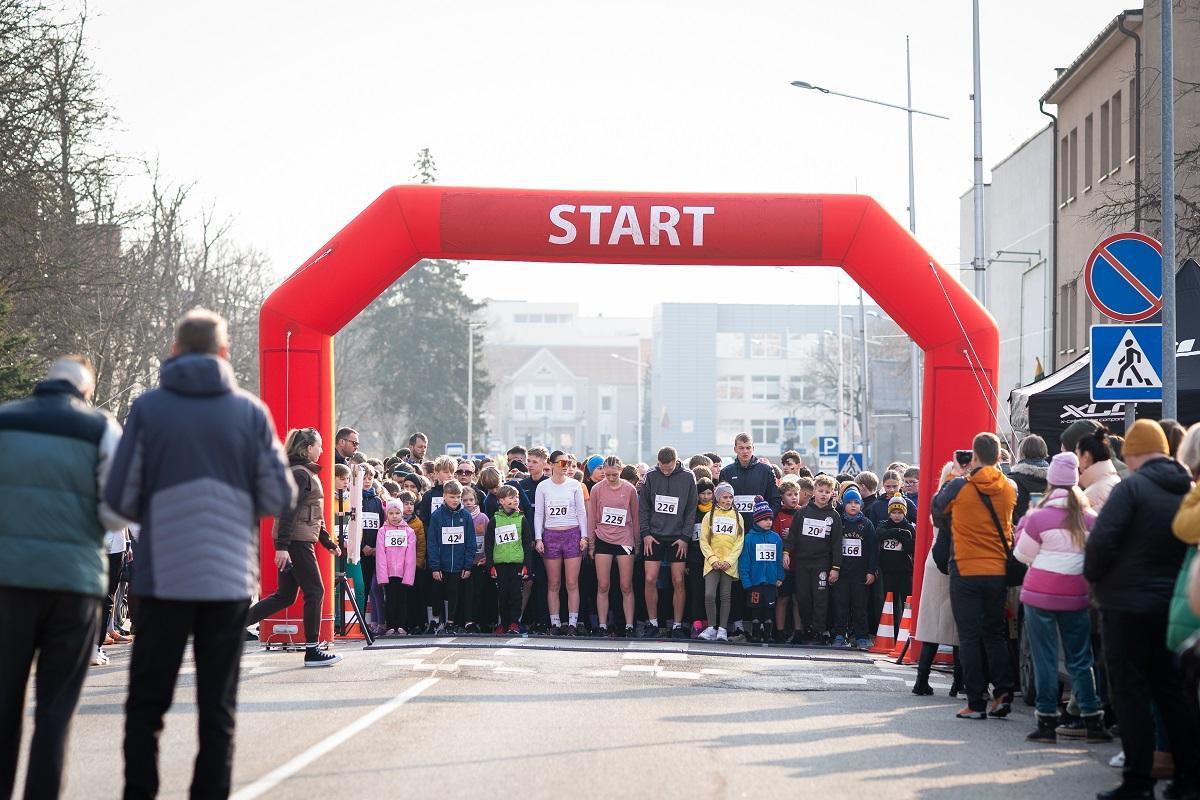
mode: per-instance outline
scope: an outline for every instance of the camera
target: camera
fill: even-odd
[[[973,452],[970,450],[964,450],[960,449],[955,451],[954,457],[957,464],[962,467],[967,467],[971,463],[973,456]]]

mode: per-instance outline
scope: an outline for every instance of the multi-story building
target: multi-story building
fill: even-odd
[[[669,443],[686,455],[711,450],[730,455],[736,433],[747,431],[763,454],[775,457],[790,444],[815,464],[816,436],[841,435],[845,452],[861,447],[860,414],[851,411],[858,395],[857,371],[863,360],[858,305],[777,305],[664,303],[655,307],[650,374],[650,453]],[[872,305],[867,307],[869,440],[873,442],[867,462],[874,464],[911,458],[912,408],[909,377],[908,339]],[[835,402],[840,362],[845,402]],[[838,360],[839,307],[842,315],[842,358]]]
[[[991,182],[985,186],[984,250],[987,261],[985,302],[1001,331],[998,391],[1001,409],[1007,407],[1007,393],[1034,380],[1040,366],[1047,372],[1053,363],[1053,190],[1053,128],[1049,124],[991,169]],[[969,190],[960,197],[960,263],[969,263],[974,253],[973,194]]]
[[[1087,297],[1083,275],[1088,256],[1100,239],[1123,230],[1137,230],[1160,238],[1157,209],[1142,202],[1146,196],[1156,197],[1161,161],[1161,126],[1159,76],[1161,59],[1160,0],[1150,0],[1142,10],[1125,11],[1110,22],[1069,67],[1061,70],[1040,101],[1056,107],[1054,163],[1056,223],[1055,250],[1055,367],[1071,361],[1088,348],[1087,327],[1109,321],[1096,311]],[[1183,86],[1200,84],[1200,49],[1193,45],[1200,37],[1200,0],[1176,2],[1174,39],[1175,101],[1175,154],[1194,148],[1200,140],[1200,93],[1184,91]],[[1200,172],[1193,167],[1177,171],[1177,194],[1193,198],[1197,197]],[[1190,254],[1180,250],[1179,263]],[[1185,210],[1177,206],[1177,218]]]
[[[490,450],[517,444],[567,449],[582,455],[590,453],[617,454],[628,460],[640,460],[637,450],[639,363],[645,364],[649,351],[650,318],[580,316],[578,304],[487,300],[484,313],[484,357],[495,388],[484,409],[490,432]]]

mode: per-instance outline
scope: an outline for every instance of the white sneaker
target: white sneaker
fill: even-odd
[[[725,628],[718,628],[716,632],[716,641],[728,642],[728,636],[727,632]]]
[[[1111,758],[1109,762],[1109,766],[1115,768],[1123,768],[1125,764],[1125,753],[1122,751]]]
[[[109,658],[102,648],[97,647],[90,661],[91,666],[102,666],[107,665],[111,662]]]
[[[709,641],[713,641],[717,636],[717,631],[714,627],[710,626],[702,631],[698,636],[699,639]]]

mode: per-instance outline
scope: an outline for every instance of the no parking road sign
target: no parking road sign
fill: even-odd
[[[1090,255],[1085,268],[1085,284],[1088,295],[1095,307],[1112,319],[1126,323],[1139,322],[1150,318],[1162,310],[1162,256],[1160,243],[1151,237],[1135,232],[1125,232],[1108,237],[1099,243]]]
[[[1129,401],[1162,402],[1162,326],[1158,324],[1136,325],[1097,325],[1091,327],[1091,399],[1095,402]]]

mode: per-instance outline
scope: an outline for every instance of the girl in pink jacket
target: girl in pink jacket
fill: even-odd
[[[385,589],[385,606],[386,634],[408,635],[401,625],[406,618],[408,594],[414,582],[416,566],[416,534],[404,519],[404,504],[398,499],[388,500],[386,508],[386,522],[378,531],[376,553],[376,577],[378,584]]]
[[[1089,586],[1083,574],[1085,544],[1096,517],[1078,483],[1079,464],[1074,452],[1056,454],[1048,467],[1046,493],[1040,504],[1021,519],[1015,534],[1015,557],[1030,567],[1020,590],[1025,616],[1025,634],[1029,642],[1035,676],[1037,729],[1026,738],[1032,742],[1055,743],[1060,692],[1057,667],[1058,641],[1061,636],[1066,665],[1072,677],[1072,687],[1085,722],[1087,741],[1106,741],[1112,738],[1104,729],[1101,708],[1094,680],[1089,607]]]

